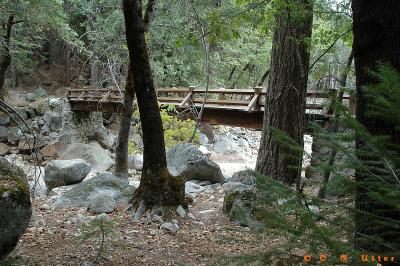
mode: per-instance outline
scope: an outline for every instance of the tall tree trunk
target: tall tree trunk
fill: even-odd
[[[4,41],[4,45],[5,45],[3,54],[1,58],[0,65],[0,99],[3,99],[5,95],[4,82],[5,84],[5,75],[7,70],[11,63],[10,43],[11,39],[11,34],[12,28],[14,24],[14,16],[10,15],[8,19],[7,23],[4,25],[6,33],[5,32]]]
[[[347,61],[347,63],[341,74],[340,79],[340,85],[339,83],[340,89],[339,94],[334,98],[331,105],[335,116],[335,120],[329,130],[332,133],[337,133],[339,129],[339,122],[338,120],[340,116],[339,112],[336,110],[337,106],[342,104],[344,92],[344,88],[346,87],[348,74],[351,68],[354,56],[353,55],[353,50],[352,50]],[[323,173],[323,183],[318,193],[318,198],[324,198],[327,186],[330,178],[331,170],[334,164],[337,153],[337,150],[334,146],[331,150],[329,155],[328,166]]]
[[[300,178],[301,168],[302,152],[300,149],[290,150],[277,139],[278,135],[277,130],[281,131],[293,140],[299,146],[303,147],[303,140],[305,117],[305,105],[308,75],[309,59],[309,42],[304,39],[311,38],[313,15],[312,17],[313,0],[290,0],[287,7],[279,11],[276,16],[276,23],[273,40],[272,56],[263,123],[262,136],[257,159],[256,170],[261,173],[289,184],[293,183]],[[296,8],[296,15],[291,8],[295,3]]]
[[[129,66],[125,89],[124,101],[123,106],[123,111],[121,117],[120,127],[118,137],[118,143],[116,149],[115,169],[114,172],[116,175],[124,178],[128,178],[128,151],[129,133],[132,119],[133,105],[134,101],[135,93],[134,83],[132,77],[132,66],[133,62],[131,59]],[[148,31],[154,15],[153,14],[155,10],[156,0],[150,0],[147,5],[146,10],[143,21],[145,31]]]
[[[135,91],[134,84],[132,78],[132,69],[131,64],[129,64],[128,75],[126,81],[123,108],[120,125],[118,137],[118,141],[116,149],[116,153],[114,173],[118,176],[124,178],[128,178],[128,149],[129,135],[133,112],[133,104],[135,95]]]
[[[162,123],[152,76],[144,33],[145,26],[143,22],[141,0],[124,0],[123,5],[125,20],[127,41],[131,68],[130,70],[138,102],[143,134],[144,152],[144,161],[140,186],[135,192],[133,200],[134,206],[143,201],[147,207],[158,205],[176,206],[184,203],[184,179],[180,177],[174,177],[170,175],[167,168],[165,147]]]
[[[367,85],[372,85],[379,82],[375,76],[371,75],[371,70],[376,71],[379,62],[390,64],[400,72],[400,1],[396,0],[379,1],[367,0],[353,0],[352,4],[353,14],[353,25],[354,41],[353,46],[355,61],[357,97],[356,117],[373,135],[388,135],[392,137],[392,141],[398,145],[400,144],[400,136],[394,132],[397,125],[392,125],[378,118],[373,118],[366,115],[368,101],[363,88]],[[366,175],[362,169],[356,169],[356,196],[355,201],[358,212],[355,217],[356,230],[355,241],[357,247],[361,249],[376,253],[398,253],[400,249],[400,232],[399,228],[400,212],[397,202],[390,205],[372,196],[370,191],[376,191],[377,179],[372,183],[370,175]],[[361,151],[366,144],[362,139],[356,138],[356,148]],[[357,153],[358,159],[366,162],[371,159]],[[393,247],[394,251],[387,247]],[[400,89],[394,87],[390,89]]]

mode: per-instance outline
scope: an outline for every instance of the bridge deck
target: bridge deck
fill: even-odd
[[[260,129],[262,125],[266,93],[266,89],[261,87],[256,87],[252,89],[209,89],[206,102],[204,106],[202,121],[212,124],[221,124]],[[87,88],[83,89],[69,89],[67,96],[73,111],[100,111],[105,112],[118,113],[122,111],[123,103],[123,93],[116,89],[99,89]],[[192,114],[199,111],[203,103],[206,91],[202,89],[192,87],[188,88],[161,88],[157,90],[158,94],[158,100],[161,105],[172,105],[179,111],[191,111]],[[308,92],[307,97],[306,112],[308,120],[326,120],[330,119],[330,99],[336,94],[336,90],[332,90],[328,92]]]

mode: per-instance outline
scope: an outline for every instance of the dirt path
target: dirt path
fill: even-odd
[[[247,228],[234,225],[222,214],[222,201],[223,193],[221,189],[209,194],[200,194],[189,210],[196,219],[190,218],[178,219],[180,228],[175,235],[159,229],[160,223],[148,221],[145,217],[141,222],[136,222],[132,219],[131,214],[123,210],[122,206],[109,217],[115,223],[113,236],[106,237],[105,247],[106,251],[105,257],[96,262],[99,239],[91,240],[79,245],[76,238],[85,227],[80,221],[82,216],[91,216],[83,209],[42,209],[38,207],[43,205],[43,201],[36,201],[34,205],[33,226],[29,228],[11,256],[17,265],[28,263],[32,265],[211,265],[218,257],[225,256],[231,257],[239,254],[248,253],[263,247],[258,237],[250,233]],[[225,264],[225,258],[223,262],[219,261],[217,265]]]

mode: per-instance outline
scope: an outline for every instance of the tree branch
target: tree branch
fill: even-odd
[[[144,16],[143,22],[144,24],[144,28],[145,32],[148,32],[148,30],[150,27],[153,20],[155,10],[156,0],[149,0],[147,6],[146,5],[146,10]]]
[[[310,73],[312,69],[319,60],[326,54],[330,51],[339,39],[340,39],[344,36],[351,31],[352,31],[352,28],[349,28],[349,29],[337,37],[334,41],[320,56],[313,62],[309,68],[308,73],[308,74]]]

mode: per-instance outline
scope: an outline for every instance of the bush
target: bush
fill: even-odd
[[[179,143],[186,142],[189,140],[193,132],[196,122],[193,120],[187,119],[185,120],[179,119],[177,110],[173,106],[169,106],[160,109],[160,113],[163,125],[164,131],[164,135],[165,145],[167,149]],[[143,149],[133,141],[129,140],[128,145],[128,154],[141,153]],[[196,145],[200,145],[200,135],[198,129],[192,142]],[[140,121],[139,111],[135,111],[133,115],[136,121]],[[141,126],[139,122],[135,127],[137,132],[141,132]]]
[[[172,114],[171,113],[171,108],[169,108],[168,111],[165,108],[160,111],[162,121],[163,123],[165,144],[167,148],[169,148],[179,143],[188,141],[192,134],[195,126],[195,121],[189,119],[185,120],[181,120]],[[193,141],[195,144],[199,144],[200,136],[198,130]],[[172,112],[176,112],[174,108]]]

